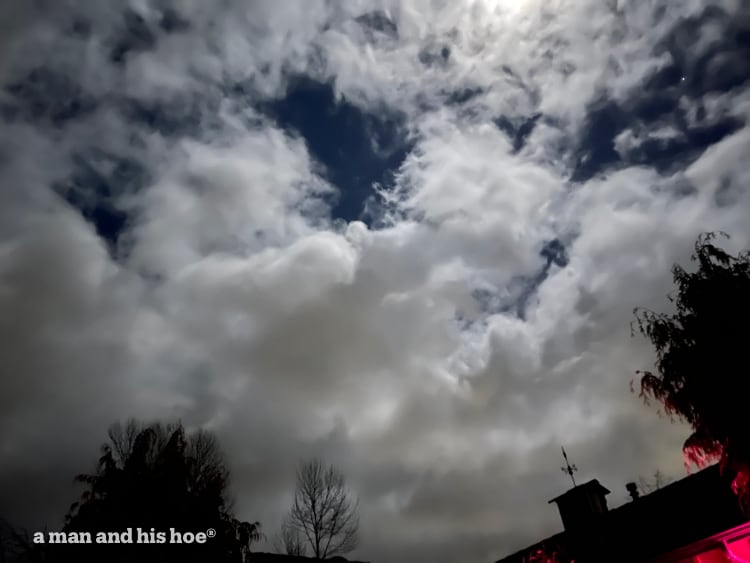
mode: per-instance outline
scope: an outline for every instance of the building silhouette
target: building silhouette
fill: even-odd
[[[564,531],[543,540],[502,559],[496,563],[707,563],[750,562],[750,521],[742,512],[737,498],[731,490],[731,481],[714,465],[641,497],[635,485],[630,482],[626,487],[633,500],[611,511],[605,497],[611,492],[595,480],[576,486],[550,501],[558,506]]]

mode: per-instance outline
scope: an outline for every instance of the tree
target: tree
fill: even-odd
[[[342,473],[331,465],[325,465],[317,458],[300,465],[297,471],[296,489],[292,508],[282,527],[282,533],[286,533],[292,547],[302,542],[304,548],[308,548],[316,560],[349,553],[357,546],[359,525],[358,510],[358,501],[352,501]]]
[[[674,481],[671,477],[664,475],[658,468],[653,474],[650,479],[645,478],[641,476],[638,481],[638,487],[643,494],[648,494],[660,489]]]
[[[240,521],[236,518],[232,518],[231,523],[231,528],[234,532],[234,539],[238,542],[238,546],[241,557],[241,562],[250,557],[252,543],[257,543],[262,540],[266,539],[265,535],[261,530],[261,523],[256,521],[252,523]]]
[[[700,468],[716,460],[734,477],[733,488],[745,503],[750,499],[750,427],[747,423],[747,403],[750,398],[750,379],[747,366],[750,335],[750,251],[732,255],[714,245],[715,233],[707,233],[698,237],[692,258],[698,265],[696,272],[688,272],[678,265],[671,268],[678,295],[668,297],[676,306],[676,313],[669,315],[642,309],[635,309],[636,322],[639,332],[648,338],[655,347],[657,358],[655,371],[635,372],[641,375],[640,396],[648,403],[652,398],[662,405],[666,414],[688,422],[693,430],[683,447],[687,469],[694,463]]]
[[[141,425],[132,420],[123,427],[119,423],[111,426],[108,433],[109,442],[102,446],[102,453],[94,473],[77,476],[75,480],[87,486],[79,501],[73,504],[66,518],[64,532],[120,532],[128,528],[169,532],[171,527],[180,532],[198,533],[213,529],[217,534],[203,544],[169,545],[170,558],[180,554],[180,560],[207,560],[241,562],[248,558],[251,544],[262,539],[259,523],[241,522],[233,517],[227,491],[229,475],[215,437],[210,433],[200,430],[188,435],[181,423],[164,425],[160,424]],[[166,554],[156,546],[145,546],[132,554],[140,560],[157,555],[161,561]],[[98,558],[103,555],[90,548],[80,551],[83,556]],[[107,545],[106,559],[111,561],[116,551]]]
[[[15,529],[4,519],[0,518],[0,563],[10,562],[21,563],[34,563],[48,560],[45,557],[45,551],[42,546],[34,544],[31,535],[27,529]],[[48,531],[45,526],[43,533],[47,535]]]
[[[307,555],[307,547],[304,539],[299,530],[289,523],[289,519],[287,516],[281,526],[281,531],[274,541],[274,548],[276,552],[294,556],[301,556],[303,557]]]

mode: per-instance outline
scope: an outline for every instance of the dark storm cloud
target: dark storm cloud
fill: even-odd
[[[95,110],[97,103],[94,98],[86,95],[72,79],[49,68],[41,67],[31,70],[28,74],[6,86],[6,100],[2,107],[3,118],[7,121],[28,121],[47,122],[54,126],[61,126],[73,119],[79,118]]]

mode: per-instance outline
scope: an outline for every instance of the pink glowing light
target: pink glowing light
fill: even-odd
[[[691,472],[692,465],[695,465],[698,469],[702,469],[720,460],[722,456],[717,452],[707,452],[702,448],[698,446],[694,446],[690,445],[683,448],[683,462],[687,473],[690,474]]]

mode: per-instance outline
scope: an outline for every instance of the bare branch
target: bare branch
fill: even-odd
[[[287,544],[284,534],[288,534],[291,546],[296,541],[308,545],[314,557],[321,559],[345,554],[353,550],[358,542],[359,519],[357,502],[353,503],[342,473],[333,466],[326,466],[317,458],[301,465],[297,472],[297,485],[291,510],[282,528],[282,540]]]

